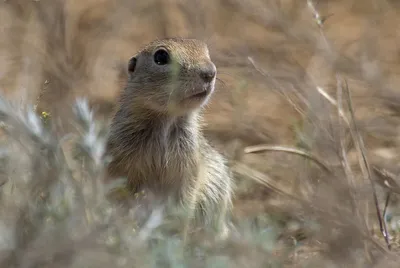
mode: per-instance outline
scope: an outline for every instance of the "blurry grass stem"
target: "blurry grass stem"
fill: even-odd
[[[244,149],[244,153],[248,154],[249,153],[261,153],[267,151],[284,152],[298,155],[302,156],[311,160],[317,164],[327,172],[332,174],[332,171],[326,163],[318,157],[308,152],[295,148],[288,147],[284,146],[274,145],[270,145],[260,144],[262,145],[249,146],[245,148]]]
[[[391,248],[388,237],[386,225],[382,218],[380,210],[374,182],[371,175],[371,171],[365,151],[365,146],[357,125],[356,123],[352,101],[350,91],[347,84],[346,80],[341,81],[339,86],[343,85],[346,99],[348,105],[351,118],[352,126],[350,129],[351,134],[356,146],[357,151],[361,157],[359,160],[362,173],[363,173],[364,179],[369,180],[370,184],[371,184],[373,197],[376,209],[377,216],[381,233],[384,237],[386,243],[389,249]],[[337,78],[340,80],[340,77]]]
[[[381,169],[375,166],[371,166],[374,172],[377,176],[376,176],[378,184],[382,186],[386,191],[387,192],[386,197],[385,204],[382,216],[383,218],[384,226],[388,226],[386,224],[386,216],[387,210],[390,200],[392,193],[399,194],[400,194],[400,187],[394,178],[398,177],[394,174],[384,169]],[[387,232],[387,227],[386,229],[386,234]]]
[[[355,143],[356,148],[360,156],[359,160],[362,173],[365,179],[369,180],[371,184],[373,196],[377,214],[380,230],[384,237],[386,243],[389,249],[391,248],[389,242],[386,225],[381,216],[378,199],[377,198],[376,190],[374,185],[374,181],[372,180],[370,167],[366,156],[364,143],[355,120],[354,112],[353,107],[351,96],[346,80],[338,82],[339,88],[344,82],[345,95],[346,101],[347,101],[351,118],[351,122],[345,121],[349,126],[350,131],[352,138]],[[320,19],[322,18],[316,8],[312,0],[307,0],[308,6],[317,21],[317,23],[320,28],[320,33],[326,45],[327,49],[333,53],[325,34],[323,30],[323,21]],[[333,104],[334,103],[332,98],[328,98],[324,91],[318,90],[325,98]],[[343,112],[339,108],[339,113],[340,117],[345,118]],[[339,75],[336,79],[339,80]]]

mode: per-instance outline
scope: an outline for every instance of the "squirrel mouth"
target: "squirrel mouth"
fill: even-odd
[[[191,99],[201,99],[205,98],[208,94],[208,90],[205,89],[190,96],[188,97]]]
[[[182,101],[194,104],[203,103],[213,91],[213,87],[209,86],[203,86],[205,87],[195,88],[190,91],[187,91],[185,95],[186,95]]]

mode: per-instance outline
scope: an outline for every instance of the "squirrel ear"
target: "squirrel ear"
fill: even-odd
[[[137,57],[133,57],[129,60],[128,65],[128,71],[129,73],[133,73],[135,71],[137,59],[135,58]]]

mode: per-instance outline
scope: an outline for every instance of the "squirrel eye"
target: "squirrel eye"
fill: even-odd
[[[170,57],[168,53],[165,49],[158,49],[154,54],[154,62],[158,65],[165,65],[169,63],[170,59]]]
[[[133,57],[129,60],[128,65],[128,71],[131,73],[135,71],[137,59],[135,58],[137,57]]]

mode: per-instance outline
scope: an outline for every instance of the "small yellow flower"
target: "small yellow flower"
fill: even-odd
[[[46,118],[50,116],[50,114],[44,111],[41,113],[42,118]]]
[[[40,118],[41,118],[44,123],[47,123],[49,121],[50,117],[50,113],[43,111],[41,114]]]

